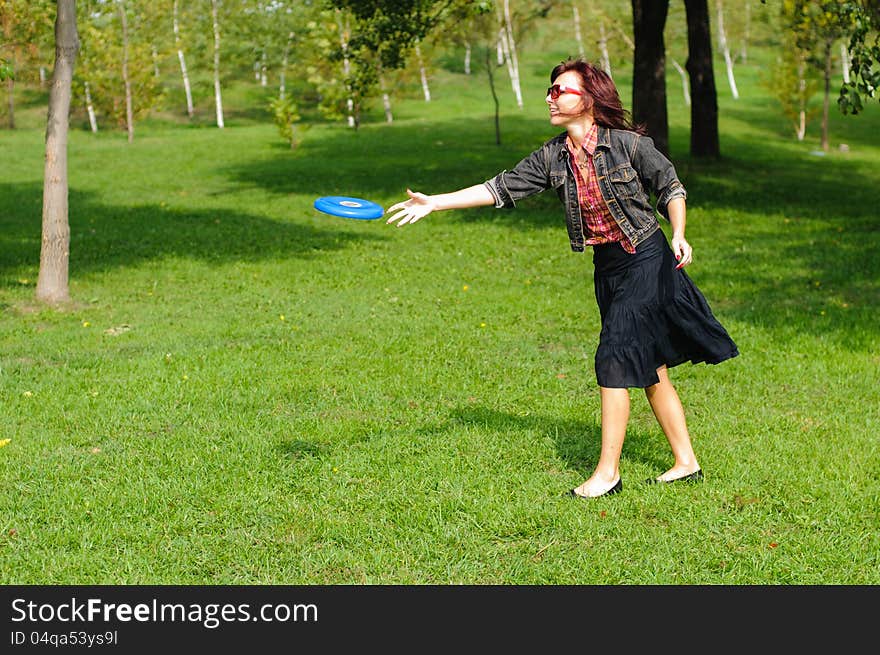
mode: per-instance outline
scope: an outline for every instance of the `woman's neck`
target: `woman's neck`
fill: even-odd
[[[580,148],[583,144],[587,135],[594,125],[594,121],[592,116],[586,116],[581,119],[568,124],[566,127],[569,138],[576,147]]]

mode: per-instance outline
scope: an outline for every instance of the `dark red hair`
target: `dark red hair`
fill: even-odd
[[[550,75],[551,84],[563,73],[570,71],[576,72],[587,95],[583,99],[586,109],[592,108],[594,119],[597,124],[604,127],[634,131],[640,134],[646,134],[645,126],[638,124],[634,124],[629,112],[623,108],[619,93],[612,79],[606,72],[579,58],[565,60],[553,69]]]

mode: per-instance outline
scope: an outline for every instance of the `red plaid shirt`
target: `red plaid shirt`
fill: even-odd
[[[598,138],[598,126],[594,123],[587,135],[583,145],[583,161],[580,161],[570,138],[565,141],[571,157],[585,234],[585,245],[593,245],[616,242],[620,242],[625,251],[631,254],[636,253],[635,249],[613,218],[602,196],[593,162],[593,158]]]

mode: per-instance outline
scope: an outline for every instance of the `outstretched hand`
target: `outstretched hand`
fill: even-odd
[[[409,199],[394,205],[388,209],[388,213],[398,212],[389,217],[386,222],[389,224],[397,221],[397,228],[409,223],[414,223],[428,214],[437,209],[435,202],[427,195],[407,189]]]

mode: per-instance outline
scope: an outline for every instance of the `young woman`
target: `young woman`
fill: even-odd
[[[489,205],[513,208],[518,200],[553,187],[564,207],[571,250],[581,253],[588,245],[593,247],[594,286],[601,319],[601,330],[595,358],[595,372],[600,389],[602,445],[599,460],[590,478],[569,492],[578,498],[593,498],[622,491],[619,462],[630,410],[629,388],[643,388],[657,420],[671,446],[674,461],[671,468],[647,482],[701,481],[703,474],[692,447],[682,404],[666,370],[686,361],[716,364],[739,354],[736,345],[712,313],[703,295],[683,269],[693,261],[693,250],[685,238],[686,192],[671,162],[657,150],[641,128],[632,124],[609,75],[590,64],[577,59],[564,61],[553,69],[546,99],[552,125],[566,129],[508,171],[503,171],[486,182],[450,193],[429,196],[406,189],[410,199],[390,206],[388,223],[412,224],[433,211]],[[658,210],[672,224],[671,246],[660,226],[650,199],[653,192]]]

